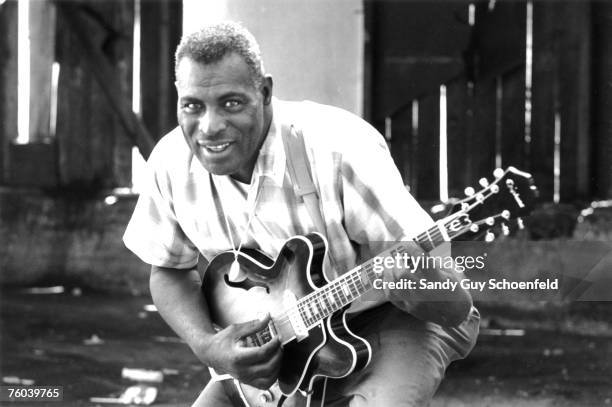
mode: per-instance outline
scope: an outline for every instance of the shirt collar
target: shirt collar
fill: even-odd
[[[266,177],[273,181],[278,186],[282,186],[286,169],[286,157],[281,134],[281,122],[282,118],[280,112],[277,108],[278,103],[273,98],[273,116],[268,133],[260,150],[254,169],[254,177]]]

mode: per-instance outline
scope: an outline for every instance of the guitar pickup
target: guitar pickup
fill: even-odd
[[[294,333],[295,337],[298,342],[308,337],[308,329],[301,316],[297,306],[297,300],[294,294],[290,291],[286,290],[283,295],[283,303],[288,311],[286,314],[286,316],[290,323]]]

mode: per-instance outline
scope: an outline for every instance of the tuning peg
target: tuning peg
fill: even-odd
[[[499,191],[499,186],[496,184],[492,184],[494,185],[491,185],[490,191],[493,193],[498,193]]]
[[[487,179],[483,177],[479,180],[479,184],[484,188],[488,187],[489,185],[489,183]]]
[[[465,195],[467,196],[471,196],[475,194],[475,192],[474,188],[470,187],[466,187],[464,190]]]
[[[511,215],[510,212],[511,211],[505,210],[504,209],[501,213],[501,217],[507,220],[509,220]]]
[[[485,221],[485,223],[489,226],[493,226],[495,222],[494,218],[492,217],[488,217]]]
[[[467,211],[469,209],[470,205],[468,203],[464,202],[461,205],[461,210],[463,211]]]
[[[487,231],[486,235],[485,236],[485,241],[487,242],[491,242],[495,239],[495,235],[491,231]]]
[[[479,226],[476,224],[472,224],[469,229],[470,229],[471,232],[475,233],[479,231]]]
[[[518,228],[522,230],[525,227],[522,218],[518,217],[520,218],[517,218],[517,222]]]
[[[508,227],[505,223],[502,223],[501,228],[502,228],[502,232],[504,236],[508,236],[510,232],[509,228]]]
[[[505,171],[501,168],[496,168],[493,172],[494,177],[497,179],[501,178],[503,176],[504,172]]]

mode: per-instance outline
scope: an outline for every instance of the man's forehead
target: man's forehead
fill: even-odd
[[[203,61],[199,61],[191,57],[183,57],[179,62],[177,68],[177,81],[189,76],[196,74],[204,75],[207,73],[215,73],[218,71],[231,71],[235,74],[242,74],[250,77],[251,74],[247,63],[241,56],[235,53],[229,53],[217,60],[208,62]]]

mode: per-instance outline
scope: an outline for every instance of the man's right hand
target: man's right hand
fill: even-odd
[[[212,367],[220,373],[227,373],[241,382],[262,389],[268,389],[276,381],[280,368],[282,350],[279,339],[275,337],[267,343],[259,347],[252,347],[245,345],[243,338],[265,329],[270,321],[270,316],[260,320],[255,320],[239,324],[231,325],[211,336],[198,355],[202,361]]]

